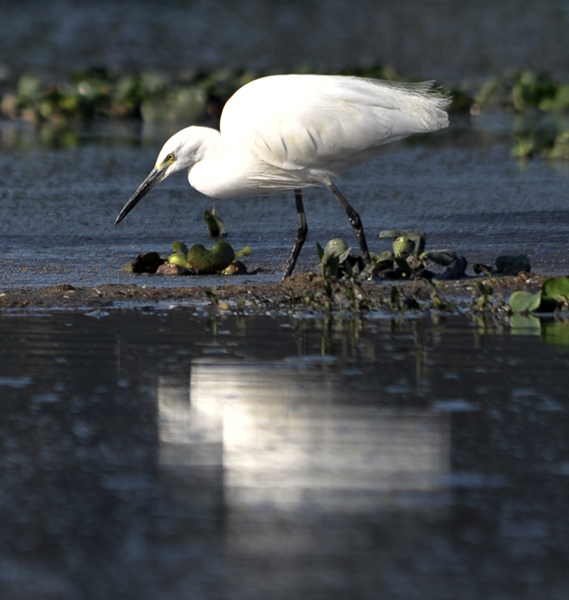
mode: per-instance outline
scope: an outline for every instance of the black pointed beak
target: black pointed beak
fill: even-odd
[[[146,195],[159,183],[163,180],[166,174],[166,170],[169,165],[165,165],[162,169],[154,168],[144,180],[121,210],[115,221],[115,226],[119,224],[126,216],[138,203]]]

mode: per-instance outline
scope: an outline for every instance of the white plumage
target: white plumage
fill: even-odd
[[[364,260],[369,263],[369,253],[359,217],[331,181],[345,170],[381,155],[385,145],[416,133],[432,132],[447,126],[449,98],[434,90],[430,82],[418,84],[401,84],[354,77],[314,75],[276,75],[255,80],[239,89],[225,105],[220,122],[220,131],[205,127],[192,126],[179,131],[166,142],[158,156],[155,167],[123,208],[116,220],[117,225],[152,187],[174,172],[187,168],[189,183],[195,189],[213,198],[229,198],[244,195],[294,190],[299,223],[295,245],[284,276],[291,274],[307,232],[300,189],[308,186],[325,185],[333,193],[347,213],[357,235]]]

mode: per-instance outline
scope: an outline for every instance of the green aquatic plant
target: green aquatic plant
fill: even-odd
[[[522,314],[536,311],[540,307],[542,298],[542,292],[541,290],[536,293],[533,293],[523,290],[512,292],[509,300],[509,304],[511,309],[514,314]]]
[[[475,98],[476,102],[482,106],[502,107],[521,112],[539,109],[544,110],[550,110],[554,107],[561,107],[565,92],[562,85],[546,73],[537,73],[531,70],[524,70],[520,71],[510,71],[500,75],[493,76],[484,82]]]
[[[205,248],[202,244],[195,244],[189,248],[187,259],[191,268],[199,272],[219,272],[224,270],[232,263],[235,258],[235,254],[231,245],[224,241],[219,241],[210,249]]]
[[[224,241],[219,241],[210,249],[206,248],[200,244],[193,244],[189,250],[185,243],[177,241],[172,244],[172,252],[167,259],[166,263],[180,267],[183,271],[168,270],[168,274],[206,273],[211,274],[218,273],[226,275],[238,275],[247,273],[246,265],[234,259],[238,257],[251,256],[251,250],[247,246],[235,253],[231,245]]]
[[[351,250],[341,238],[334,238],[327,243],[323,250],[319,243],[316,244],[318,256],[320,260],[320,266],[322,275],[326,278],[339,278],[345,276],[352,278],[359,273],[363,263],[360,258],[351,255]]]
[[[190,268],[190,265],[188,261],[187,253],[180,252],[176,252],[168,256],[167,262],[170,264],[174,264],[184,268]]]
[[[536,128],[520,132],[515,134],[516,143],[511,152],[512,157],[525,159],[539,157],[556,160],[565,160],[569,159],[569,129],[556,130],[551,128]]]
[[[389,305],[391,309],[396,311],[415,310],[420,310],[421,307],[417,299],[419,293],[419,289],[414,290],[411,295],[406,294],[403,290],[393,284],[390,292]]]
[[[516,291],[512,293],[509,299],[509,305],[510,309],[513,314],[526,314],[534,312],[552,312],[569,306],[569,277],[556,277],[546,279],[542,284],[539,290],[534,293],[522,290]]]
[[[422,277],[428,279],[435,277],[442,280],[449,279],[458,279],[464,276],[467,265],[466,259],[450,249],[434,250],[425,250],[427,235],[423,232],[394,230],[386,230],[379,233],[380,239],[394,239],[392,244],[393,252],[385,252],[379,255],[372,256],[372,263],[375,273],[391,279],[401,279]],[[430,262],[445,269],[441,272],[436,273],[427,268]]]
[[[24,73],[12,88],[5,89],[0,110],[5,117],[44,121],[79,118],[88,119],[103,116],[114,118],[141,118],[147,123],[198,122],[208,120],[218,122],[224,103],[238,88],[267,73],[235,68],[226,68],[209,71],[198,71],[179,77],[157,72],[129,73],[117,73],[105,68],[93,68],[75,73],[66,81],[49,81],[30,73]],[[544,72],[523,69],[497,74],[478,86],[468,81],[453,84],[447,92],[452,99],[450,111],[472,111],[473,106],[505,108],[520,113],[535,111],[558,112],[569,110],[569,82],[559,81]],[[377,63],[350,66],[340,69],[327,69],[308,64],[299,65],[288,71],[299,73],[323,73],[347,75],[395,81],[405,80],[390,67]]]
[[[511,95],[511,101],[514,109],[521,112],[525,110],[529,110],[542,107],[543,103],[549,101],[555,97],[559,86],[547,73],[536,73],[530,70],[527,70],[520,73],[512,88]]]
[[[207,95],[206,90],[196,84],[172,84],[156,93],[151,94],[142,99],[140,105],[140,111],[143,121],[147,123],[194,123],[204,119],[207,113]]]
[[[167,263],[177,265],[186,269],[190,267],[187,256],[188,252],[188,249],[185,243],[179,241],[175,241],[172,245],[172,254],[168,255]]]
[[[406,236],[400,236],[394,240],[392,245],[393,249],[393,253],[396,258],[404,258],[412,254],[415,249],[416,244],[413,240]]]
[[[484,283],[480,281],[475,282],[479,294],[476,300],[476,309],[480,311],[489,310],[487,309],[491,308],[493,293],[493,289]]]
[[[226,236],[227,232],[221,219],[217,213],[215,205],[214,204],[211,211],[205,210],[203,216],[206,226],[208,230],[209,236],[214,238]]]
[[[174,253],[180,253],[187,254],[188,250],[188,248],[186,244],[182,242],[178,241],[176,241],[172,243],[172,249]]]
[[[558,133],[554,141],[552,146],[547,153],[547,157],[553,159],[569,159],[569,130],[563,130]]]
[[[400,230],[384,230],[379,233],[379,239],[393,239],[392,248],[395,257],[404,258],[412,254],[419,256],[424,250],[426,243],[426,236],[424,232]]]
[[[249,246],[245,246],[240,250],[236,252],[235,253],[235,257],[238,258],[243,257],[247,257],[251,256],[252,252]]]
[[[541,287],[541,290],[544,297],[548,297],[565,304],[569,303],[569,277],[558,277],[556,278],[550,278],[544,281]]]

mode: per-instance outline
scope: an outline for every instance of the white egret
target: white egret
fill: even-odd
[[[120,212],[114,225],[119,223],[154,186],[177,171],[187,169],[190,186],[202,193],[216,199],[231,198],[244,195],[294,191],[298,223],[294,247],[285,268],[284,278],[291,275],[307,234],[307,228],[301,192],[302,188],[319,185],[327,187],[342,206],[355,232],[364,261],[369,265],[370,257],[360,217],[335,186],[333,180],[343,171],[383,154],[385,145],[413,134],[436,131],[448,125],[447,107],[451,99],[432,88],[432,82],[413,84],[400,84],[356,77],[317,75],[277,75],[257,79],[240,88],[225,105],[220,122],[220,131],[205,127],[191,126],[176,133],[163,145],[154,167]]]

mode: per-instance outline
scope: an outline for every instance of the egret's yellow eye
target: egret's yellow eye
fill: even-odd
[[[170,165],[176,161],[175,157],[173,153],[168,153],[161,163],[160,164],[156,163],[156,168],[161,169],[163,169],[169,167]]]

